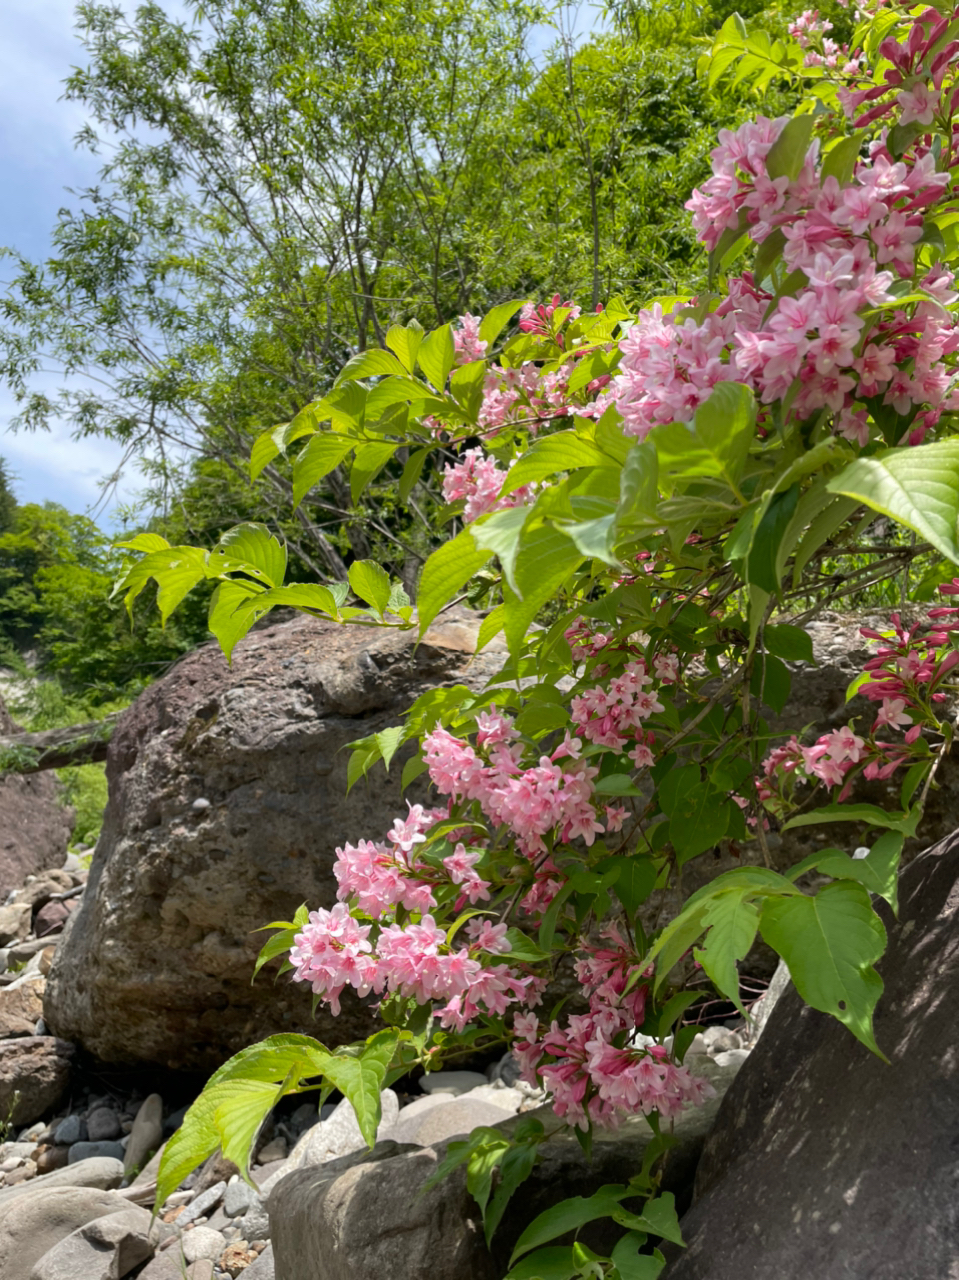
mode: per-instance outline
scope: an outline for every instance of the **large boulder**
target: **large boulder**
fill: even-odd
[[[604,1184],[625,1182],[639,1170],[652,1132],[642,1117],[633,1117],[618,1130],[595,1133],[590,1161],[570,1132],[560,1132],[541,1145],[541,1161],[511,1201],[488,1251],[478,1206],[467,1191],[464,1166],[427,1191],[423,1188],[446,1154],[446,1142],[420,1147],[385,1139],[374,1148],[284,1175],[271,1190],[267,1201],[277,1280],[369,1280],[373,1277],[400,1277],[404,1280],[499,1280],[507,1272],[510,1253],[523,1230],[538,1214],[566,1197],[591,1194]],[[717,1097],[675,1119],[673,1132],[678,1144],[668,1153],[663,1169],[663,1189],[675,1194],[680,1205],[688,1203],[697,1162],[723,1095],[738,1071],[738,1064],[722,1067],[704,1057],[696,1059],[696,1070],[713,1082]],[[595,1248],[609,1248],[623,1229],[608,1221],[585,1228],[583,1238]],[[546,1106],[533,1114],[549,1128],[556,1118]],[[495,1125],[509,1135],[522,1118],[509,1117]],[[458,1104],[451,1101],[430,1114],[441,1115]]]
[[[406,806],[400,792],[400,762],[347,790],[348,743],[399,721],[409,704],[426,689],[463,682],[477,689],[502,664],[502,652],[474,653],[478,619],[460,613],[434,625],[417,648],[412,631],[352,627],[301,617],[253,632],[238,646],[230,667],[214,644],[196,650],[141,696],[119,721],[108,754],[109,802],[82,903],[69,920],[48,980],[43,1015],[49,1028],[108,1062],[153,1062],[172,1068],[207,1071],[253,1041],[276,1032],[305,1031],[336,1044],[370,1033],[374,1018],[358,1000],[344,999],[341,1017],[311,1016],[311,992],[301,984],[271,981],[273,965],[251,986],[254,960],[267,935],[254,932],[270,921],[290,919],[300,903],[330,906],[335,899],[334,849],[347,840],[382,837]]]
[[[74,821],[74,812],[61,803],[62,788],[52,772],[43,772],[28,775],[0,774],[0,903],[29,876],[62,865]],[[18,729],[0,697],[0,738],[16,733]]]
[[[959,1038],[952,1001],[959,981],[959,834],[922,853],[901,875],[899,920],[883,907],[890,945],[879,966],[886,986],[875,1019],[876,1038],[890,1062],[877,1059],[833,1019],[806,1008],[791,989],[780,999],[758,1044],[723,1103],[697,1173],[697,1202],[682,1222],[688,1249],[669,1266],[663,1280],[853,1280],[900,1280],[904,1277],[949,1277],[959,1274],[959,1109],[956,1104]]]

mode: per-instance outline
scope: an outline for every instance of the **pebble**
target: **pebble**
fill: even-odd
[[[75,1143],[87,1140],[87,1131],[86,1124],[79,1115],[71,1114],[56,1127],[53,1135],[55,1144],[70,1146]]]
[[[117,1139],[121,1132],[119,1118],[113,1109],[100,1106],[90,1112],[87,1118],[87,1127],[89,1140],[93,1142],[108,1141]]]
[[[120,1142],[108,1141],[99,1142],[82,1141],[71,1144],[68,1165],[83,1160],[97,1158],[112,1158],[122,1161],[124,1156],[124,1150]]]
[[[245,1240],[239,1240],[227,1246],[218,1261],[218,1266],[234,1278],[254,1262],[257,1255],[250,1250]]]
[[[187,1262],[191,1263],[201,1259],[216,1260],[223,1252],[226,1246],[226,1241],[221,1233],[204,1226],[197,1226],[193,1230],[183,1233],[181,1244],[183,1254]]]
[[[223,1203],[226,1214],[231,1218],[235,1218],[244,1214],[258,1197],[256,1192],[244,1181],[238,1177],[234,1177],[227,1186]]]
[[[275,1160],[284,1159],[288,1153],[288,1146],[286,1141],[283,1137],[279,1136],[274,1138],[261,1149],[258,1155],[259,1162],[265,1164]]]
[[[258,1196],[255,1202],[240,1220],[238,1225],[243,1238],[248,1240],[259,1239],[268,1239],[270,1235],[269,1215],[263,1202]]]
[[[225,1181],[220,1181],[205,1191],[200,1193],[189,1205],[180,1218],[178,1223],[182,1226],[206,1215],[219,1204],[228,1186]]]

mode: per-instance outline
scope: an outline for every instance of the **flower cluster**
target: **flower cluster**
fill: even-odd
[[[893,159],[884,140],[875,141],[847,184],[823,174],[817,141],[812,142],[797,178],[770,177],[765,161],[788,121],[762,118],[722,133],[713,157],[713,176],[688,202],[700,240],[713,250],[726,230],[741,230],[759,244],[778,235],[786,268],[807,283],[778,297],[749,272],[730,280],[727,295],[716,309],[700,316],[681,304],[665,315],[659,305],[643,313],[622,342],[623,361],[607,397],[622,413],[626,432],[643,439],[656,424],[689,421],[720,380],[749,384],[762,406],[789,402],[789,412],[800,421],[827,410],[840,434],[863,445],[869,440],[869,413],[877,402],[901,415],[909,443],[919,443],[944,410],[959,407],[954,370],[944,359],[959,350],[959,329],[945,307],[956,298],[953,273],[938,265],[918,282],[924,299],[910,309],[896,307],[895,278],[913,278],[917,243],[923,234],[923,208],[943,197],[950,175],[938,169],[932,149],[914,147],[908,163]]]
[[[570,1017],[565,1027],[555,1021],[541,1033],[536,1015],[519,1015],[513,1022],[518,1039],[515,1048],[526,1081],[536,1084],[538,1076],[552,1093],[554,1110],[569,1123],[586,1130],[591,1122],[613,1127],[623,1112],[649,1114],[655,1109],[665,1120],[674,1117],[687,1103],[699,1103],[714,1093],[710,1085],[671,1061],[662,1046],[629,1045],[628,1038],[642,1022],[649,989],[641,982],[630,983],[637,975],[636,953],[614,926],[602,935],[612,945],[594,949],[576,965],[576,975],[589,1001],[589,1013]]]
[[[959,607],[943,606],[928,610],[928,620],[906,625],[898,613],[892,613],[888,632],[862,627],[861,634],[877,644],[876,654],[864,664],[864,678],[856,692],[878,706],[872,727],[860,737],[850,725],[821,736],[810,746],[803,746],[795,736],[769,753],[762,764],[763,776],[758,785],[759,800],[780,818],[795,805],[797,784],[817,781],[837,790],[837,801],[848,799],[854,777],[861,773],[866,780],[886,780],[908,763],[932,760],[925,735],[939,736],[940,728],[936,707],[948,699],[942,683],[959,664],[959,654],[953,634],[959,630]],[[959,595],[959,578],[939,589],[946,597]],[[903,736],[889,741],[886,734]]]
[[[469,524],[483,514],[527,504],[534,494],[530,485],[521,486],[508,495],[500,496],[507,474],[481,448],[472,448],[465,451],[456,463],[445,466],[442,484],[444,498],[449,503],[461,499],[465,499],[464,520]]]

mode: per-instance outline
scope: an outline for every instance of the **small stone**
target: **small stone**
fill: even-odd
[[[56,947],[51,945],[43,949],[39,955],[38,966],[40,974],[45,977],[48,976],[53,963]]]
[[[212,1209],[219,1204],[226,1190],[226,1181],[221,1181],[198,1195],[190,1204],[183,1214],[180,1220],[180,1225],[195,1221],[199,1218],[209,1214]]]
[[[183,1234],[181,1245],[186,1262],[195,1262],[200,1259],[216,1260],[224,1250],[226,1243],[221,1233],[204,1226],[199,1226]]]
[[[319,1118],[317,1106],[310,1103],[302,1103],[291,1115],[288,1122],[294,1133],[298,1136],[317,1122]]]
[[[24,901],[0,907],[0,945],[6,946],[9,944],[21,941],[27,937],[30,931],[32,914],[32,906]]]
[[[75,900],[64,902],[49,901],[36,913],[33,926],[36,937],[41,938],[60,930],[71,913],[71,907],[75,905]]]
[[[60,1145],[70,1146],[77,1142],[87,1140],[87,1130],[85,1121],[78,1114],[71,1114],[57,1126],[54,1132],[54,1142]]]
[[[421,1090],[426,1094],[447,1093],[461,1095],[488,1083],[487,1078],[480,1073],[468,1071],[440,1071],[425,1075],[419,1082]]]
[[[91,1111],[87,1118],[88,1137],[91,1142],[99,1142],[116,1140],[121,1134],[119,1118],[113,1109],[100,1106]]]
[[[153,1248],[150,1238],[151,1222],[149,1211],[132,1204],[120,1211],[96,1218],[77,1229],[39,1259],[30,1274],[32,1280],[73,1280],[76,1276],[88,1280],[112,1280],[116,1277],[125,1276],[152,1256]]]
[[[184,1106],[171,1113],[163,1122],[163,1135],[167,1137],[171,1136],[182,1124],[186,1114],[188,1107]],[[151,1095],[154,1097],[158,1095]]]
[[[213,1280],[215,1273],[213,1260],[205,1259],[199,1259],[187,1268],[187,1280]]]
[[[275,1280],[275,1268],[272,1244],[268,1242],[257,1241],[251,1242],[250,1249],[259,1255],[244,1274],[243,1280]]]
[[[125,1153],[123,1148],[119,1142],[111,1141],[94,1142],[90,1141],[80,1141],[71,1145],[68,1163],[71,1165],[82,1160],[100,1158],[110,1158],[122,1161]]]
[[[198,813],[207,811],[212,807],[210,801],[205,798],[201,797],[194,800],[191,807],[193,811]]]
[[[141,1170],[149,1158],[162,1144],[164,1129],[162,1118],[163,1103],[160,1095],[155,1093],[148,1096],[138,1110],[130,1131],[130,1140],[126,1146],[124,1158],[124,1167],[127,1174]]]
[[[238,1223],[243,1239],[270,1239],[270,1228],[269,1217],[264,1202],[258,1197]]]
[[[246,1241],[238,1241],[229,1245],[220,1256],[218,1263],[219,1268],[225,1271],[234,1278],[251,1265],[257,1256],[247,1246]]]
[[[750,1051],[746,1049],[736,1048],[716,1053],[712,1055],[717,1066],[724,1067],[739,1066],[743,1064],[749,1056]]]
[[[281,1136],[277,1136],[265,1145],[259,1152],[258,1157],[260,1163],[265,1164],[275,1160],[284,1159],[288,1153],[288,1146],[286,1140]]]
[[[24,1161],[24,1157],[19,1157],[15,1155],[11,1155],[4,1158],[0,1163],[0,1172],[7,1173],[21,1166]]]
[[[229,1184],[224,1195],[223,1203],[226,1214],[231,1218],[239,1217],[246,1212],[257,1197],[255,1190],[248,1185],[245,1181],[238,1179]]]
[[[69,1153],[69,1147],[52,1145],[39,1147],[35,1156],[38,1174],[45,1175],[65,1167],[68,1163]]]
[[[507,1087],[501,1084],[496,1085],[488,1084],[470,1090],[468,1094],[462,1096],[473,1101],[485,1102],[502,1109],[509,1114],[517,1114],[524,1100],[524,1095],[520,1090]]]
[[[5,1186],[9,1187],[18,1185],[33,1179],[36,1175],[37,1171],[37,1167],[33,1161],[26,1161],[21,1166],[4,1174],[4,1180]]]
[[[710,1053],[714,1055],[724,1051],[742,1048],[742,1041],[739,1035],[722,1026],[709,1026],[701,1033]]]

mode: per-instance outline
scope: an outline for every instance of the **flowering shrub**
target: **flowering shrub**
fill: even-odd
[[[795,602],[832,598],[815,567],[828,549],[840,555],[880,513],[913,533],[873,573],[895,573],[922,551],[959,564],[959,457],[954,270],[959,222],[953,179],[959,12],[882,5],[864,17],[851,49],[838,50],[814,12],[801,15],[788,42],[749,35],[737,16],[725,25],[703,72],[764,86],[779,77],[806,82],[810,97],[793,119],[759,119],[720,136],[711,177],[688,204],[712,265],[713,293],[653,301],[636,315],[618,299],[589,315],[557,294],[547,305],[518,300],[427,334],[414,324],[390,329],[385,348],[355,355],[325,398],[255,442],[251,472],[289,450],[297,495],[349,458],[353,495],[401,455],[404,502],[432,452],[446,458],[442,487],[455,533],[425,562],[414,610],[403,588],[370,561],[353,564],[347,584],[285,584],[286,553],[262,525],[239,526],[210,553],[145,535],[128,545],[145,554],[121,584],[131,598],[154,577],[165,614],[202,578],[218,578],[209,620],[227,655],[253,622],[281,604],[353,624],[427,628],[463,592],[487,603],[477,647],[502,634],[510,656],[487,690],[436,689],[416,702],[405,722],[354,745],[349,785],[402,754],[404,786],[427,774],[433,807],[410,803],[388,833],[350,833],[337,850],[338,901],[279,923],[259,962],[276,957],[336,1013],[345,988],[377,1000],[386,1025],[363,1046],[329,1050],[307,1036],[276,1036],[221,1067],[164,1156],[159,1196],[220,1144],[243,1168],[259,1122],[282,1095],[321,1084],[346,1092],[372,1142],[384,1082],[506,1044],[588,1149],[592,1128],[644,1114],[655,1135],[645,1166],[630,1183],[541,1216],[517,1242],[511,1277],[656,1276],[664,1262],[646,1238],[680,1239],[671,1198],[657,1193],[657,1160],[671,1142],[663,1124],[710,1092],[682,1059],[695,1031],[693,969],[742,1010],[738,967],[759,935],[782,956],[801,995],[879,1054],[872,1027],[885,932],[870,894],[895,905],[897,863],[953,738],[945,710],[959,608],[941,605],[924,619],[866,632],[878,647],[851,691],[873,702],[876,714],[807,742],[800,733],[774,745],[764,714],[785,707],[794,665],[814,660]],[[441,1172],[467,1161],[490,1238],[546,1131],[531,1119],[509,1140],[490,1129],[452,1146]],[[816,822],[876,827],[867,857],[826,848],[793,868],[775,866],[766,832]],[[613,1208],[628,1231],[610,1257],[541,1244]],[[662,906],[694,859],[720,847],[741,865],[708,877],[671,919]],[[902,770],[900,811],[855,802],[856,779],[887,780]],[[550,985],[564,956],[580,986],[580,1003],[556,1008]],[[959,589],[937,568],[928,579],[951,598]]]

